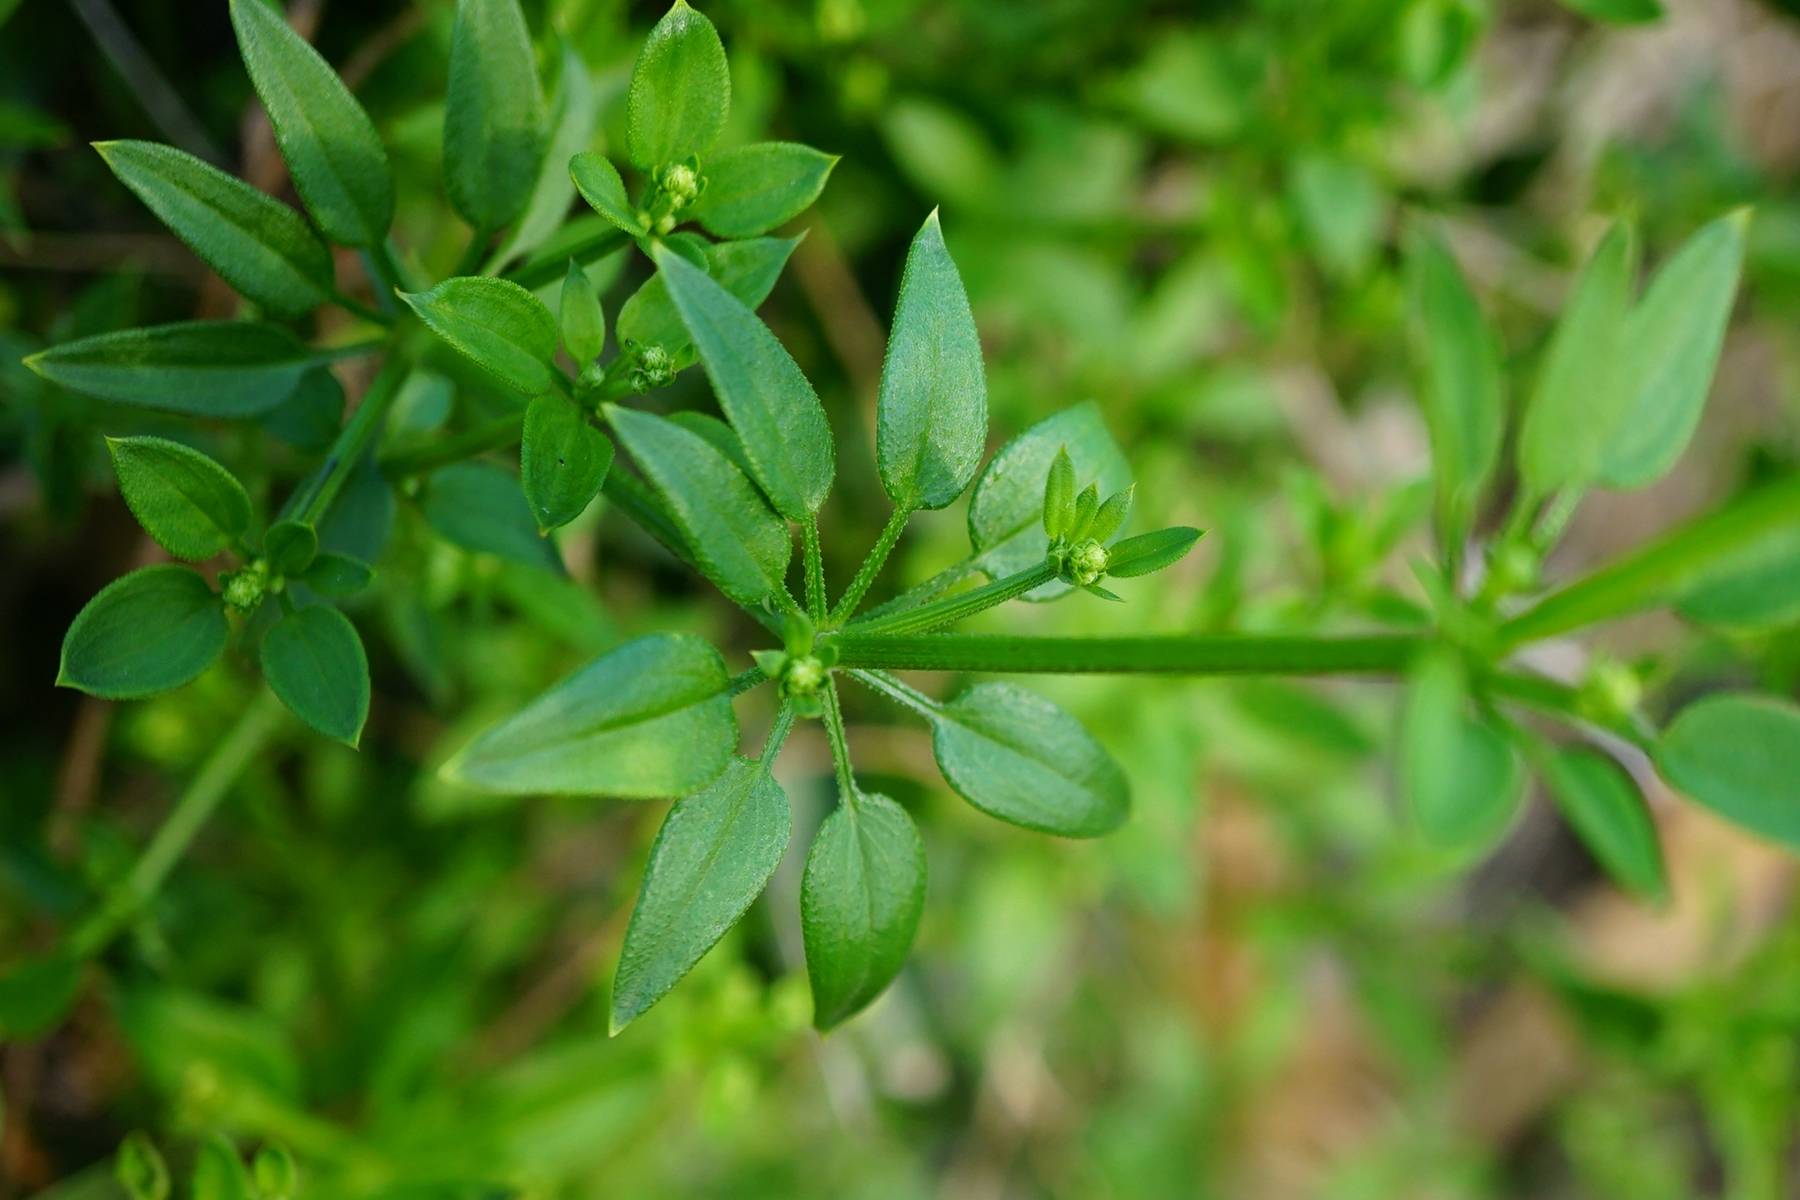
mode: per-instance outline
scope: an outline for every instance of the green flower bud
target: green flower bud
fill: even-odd
[[[691,203],[700,194],[701,180],[694,166],[686,163],[678,163],[666,167],[660,177],[659,184],[664,194],[668,197],[671,212],[677,211]]]
[[[1577,703],[1583,712],[1600,722],[1612,722],[1626,719],[1635,712],[1642,698],[1643,690],[1642,682],[1633,668],[1614,661],[1601,661],[1594,665],[1579,691]]]
[[[255,610],[269,590],[269,575],[266,561],[260,558],[254,560],[238,571],[226,572],[221,575],[224,602],[235,611],[247,615]]]
[[[658,345],[634,346],[632,350],[634,361],[632,379],[634,391],[643,392],[666,386],[673,380],[675,373],[673,358],[666,349]]]
[[[1091,539],[1076,545],[1068,557],[1067,568],[1070,577],[1075,584],[1084,587],[1095,584],[1105,576],[1109,561],[1109,553],[1106,547]]]

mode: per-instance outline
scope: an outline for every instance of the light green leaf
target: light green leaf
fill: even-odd
[[[730,78],[723,46],[712,23],[683,0],[677,0],[647,37],[634,67],[627,96],[627,134],[631,162],[647,170],[706,153],[725,125],[730,100]]]
[[[139,569],[112,582],[91,599],[72,622],[63,643],[57,683],[106,699],[136,699],[167,691],[193,680],[223,652],[228,628],[221,602],[201,576],[183,565],[163,564]]]
[[[715,244],[707,248],[708,273],[729,293],[753,311],[766,299],[800,239],[760,238]],[[616,330],[621,343],[631,341],[643,346],[660,346],[678,359],[688,352],[692,343],[660,273],[652,275],[620,308]]]
[[[1734,823],[1794,849],[1800,849],[1800,708],[1787,701],[1754,694],[1722,694],[1704,698],[1683,710],[1661,736],[1653,753],[1660,772],[1675,788]]]
[[[722,238],[745,238],[763,234],[800,214],[817,199],[839,157],[791,141],[756,143],[726,151],[704,163],[705,189],[683,216],[692,216],[711,233]]]
[[[1578,749],[1558,752],[1539,763],[1544,782],[1568,823],[1600,864],[1623,887],[1644,898],[1659,901],[1668,896],[1663,860],[1654,822],[1632,777],[1604,754]]]
[[[59,345],[25,359],[27,365],[46,380],[82,393],[113,402],[205,417],[242,417],[270,411],[291,396],[314,360],[311,351],[286,331],[271,325],[231,321],[197,321],[110,332]]]
[[[1612,24],[1628,25],[1656,21],[1665,14],[1659,0],[1559,0],[1565,7],[1581,15]]]
[[[299,317],[325,302],[335,287],[331,252],[302,217],[286,205],[179,149],[140,141],[115,141],[94,144],[109,167],[170,229],[237,291],[275,316]]]
[[[233,1144],[223,1134],[212,1134],[200,1144],[194,1164],[191,1186],[192,1200],[255,1200],[255,1193],[249,1176]]]
[[[1748,210],[1739,210],[1702,228],[1657,272],[1640,303],[1627,317],[1619,366],[1626,399],[1601,461],[1600,481],[1610,488],[1642,487],[1665,474],[1684,450],[1698,424],[1720,356],[1743,261]]]
[[[524,288],[502,279],[482,277],[453,277],[424,293],[401,295],[433,332],[500,382],[531,397],[551,390],[559,335],[556,321],[542,301]]]
[[[452,206],[479,233],[492,233],[512,223],[525,209],[537,179],[547,137],[547,112],[526,24],[518,0],[457,0],[451,47],[443,143],[446,184]]]
[[[829,491],[835,470],[835,453],[829,425],[813,387],[766,325],[744,304],[706,274],[665,249],[656,254],[660,274],[700,356],[723,411],[741,438],[758,482],[779,513],[791,520],[804,521],[817,511]]]
[[[171,1193],[171,1179],[164,1159],[148,1136],[141,1131],[133,1131],[123,1140],[115,1157],[114,1176],[131,1200],[167,1200]]]
[[[980,465],[987,433],[986,385],[979,337],[960,275],[945,245],[935,209],[913,240],[903,272],[898,301],[880,381],[877,417],[877,459],[885,490],[898,507],[936,509],[948,505],[964,490]]]
[[[259,1148],[253,1160],[252,1169],[258,1200],[291,1200],[298,1188],[298,1170],[290,1153],[279,1143],[268,1142]]]
[[[924,844],[907,811],[883,795],[864,793],[832,812],[820,826],[808,854],[802,879],[801,912],[807,967],[813,995],[815,1027],[827,1031],[868,1005],[896,978],[910,950],[923,907],[926,877]]]
[[[432,527],[452,542],[472,551],[494,554],[505,559],[560,574],[565,570],[554,543],[538,533],[538,526],[518,480],[499,467],[488,463],[462,462],[438,470],[427,478],[420,500],[423,513]]]
[[[1716,565],[1698,585],[1683,593],[1675,606],[1683,616],[1702,623],[1732,628],[1769,628],[1800,620],[1800,523],[1755,542]]]
[[[352,746],[357,745],[370,705],[369,667],[361,640],[351,622],[335,608],[315,604],[284,615],[264,636],[259,655],[265,679],[277,696],[296,715],[317,731]]]
[[[623,182],[616,167],[603,155],[592,151],[574,155],[569,164],[570,175],[581,196],[592,209],[621,230],[635,237],[645,234],[648,228],[629,199]]]
[[[981,683],[970,688],[932,715],[934,753],[941,771],[954,790],[982,811],[1017,826],[1066,837],[1095,837],[1118,828],[1129,812],[1129,787],[1121,768],[1072,716],[1045,698],[1008,683]]]
[[[279,147],[301,198],[326,237],[346,245],[366,247],[385,239],[394,211],[393,177],[385,151],[370,119],[329,64],[264,0],[231,0],[230,15],[244,63],[270,118]]]
[[[142,527],[174,557],[201,562],[214,556],[247,531],[251,517],[250,500],[242,485],[226,469],[206,455],[183,444],[156,437],[107,438],[123,498]]]
[[[490,272],[546,244],[566,221],[576,188],[568,170],[570,159],[593,143],[599,109],[591,74],[574,48],[564,43],[561,55],[561,71],[549,123],[552,132],[538,168],[537,177],[524,209],[489,268]]]
[[[559,321],[564,347],[575,361],[584,368],[598,359],[605,349],[605,319],[599,295],[584,269],[571,259],[559,300]]]
[[[11,962],[0,968],[0,1038],[15,1042],[36,1038],[60,1023],[78,998],[84,965],[82,959],[63,951],[52,952]]]
[[[788,798],[761,763],[738,757],[706,789],[676,802],[663,823],[652,848],[638,901],[627,929],[612,992],[610,1028],[616,1034],[665,995],[748,910],[778,866],[789,839],[791,822]]]
[[[549,394],[536,398],[527,409],[521,443],[521,484],[540,531],[547,532],[577,518],[599,492],[614,455],[613,445],[576,404],[559,395]]]
[[[606,416],[634,459],[660,491],[702,569],[726,595],[741,604],[754,607],[782,591],[791,550],[791,536],[785,523],[772,511],[737,466],[704,438],[662,417],[609,405]]]
[[[1113,577],[1136,577],[1162,570],[1183,558],[1201,535],[1201,531],[1190,527],[1170,527],[1121,540],[1110,549],[1106,575]]]
[[[1399,776],[1423,841],[1435,848],[1469,856],[1485,850],[1497,840],[1519,806],[1522,777],[1517,758],[1504,737],[1468,716],[1467,684],[1456,652],[1441,646],[1425,653],[1412,669],[1403,706],[1399,750]]]
[[[1531,497],[1544,497],[1560,487],[1583,485],[1592,479],[1627,398],[1620,381],[1625,320],[1631,304],[1635,263],[1634,242],[1630,225],[1617,221],[1596,248],[1577,279],[1548,348],[1537,384],[1523,419],[1518,448],[1519,469]]]
[[[660,634],[629,641],[570,676],[511,717],[480,735],[443,767],[442,774],[451,781],[504,794],[540,793],[648,798],[687,795],[713,781],[728,764],[737,745],[737,727],[728,696],[729,680],[722,657],[706,642],[690,635]]]

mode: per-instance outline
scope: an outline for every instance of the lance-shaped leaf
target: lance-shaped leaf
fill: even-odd
[[[762,763],[738,757],[704,790],[676,802],[664,821],[651,850],[637,904],[631,916],[613,985],[610,1027],[615,1034],[664,996],[748,910],[777,868],[788,842],[791,822],[788,799]]]
[[[577,518],[599,492],[613,458],[614,446],[575,403],[559,395],[549,394],[534,399],[526,413],[521,443],[521,484],[540,531],[545,533]]]
[[[1724,342],[1743,260],[1748,211],[1741,210],[1701,228],[1657,273],[1638,306],[1627,316],[1619,368],[1626,400],[1601,459],[1600,479],[1607,487],[1641,488],[1666,473],[1686,447],[1700,419]]]
[[[112,332],[58,345],[25,359],[26,365],[51,382],[103,400],[204,417],[244,417],[269,411],[289,398],[315,360],[311,351],[288,332],[276,326],[236,321],[195,321]]]
[[[360,638],[351,622],[337,609],[321,604],[302,608],[283,616],[264,636],[260,650],[261,668],[271,689],[293,713],[319,732],[354,747],[358,742],[370,705],[370,679],[366,655]]]
[[[576,187],[569,173],[569,161],[593,142],[599,108],[591,74],[574,48],[565,43],[560,57],[561,71],[549,121],[551,133],[538,169],[537,177],[525,206],[494,261],[504,265],[544,245],[558,232],[567,218]]]
[[[752,311],[768,297],[800,238],[756,238],[710,245],[706,250],[709,276]],[[679,360],[691,354],[689,336],[660,273],[654,274],[620,307],[616,330],[621,343],[632,341],[644,346],[660,346]]]
[[[886,988],[905,964],[923,908],[926,872],[923,842],[907,811],[883,795],[864,793],[833,811],[820,826],[808,854],[802,878],[801,915],[808,973],[813,995],[815,1027],[827,1031],[868,1005]]]
[[[183,151],[149,142],[113,141],[94,145],[112,170],[169,228],[238,292],[276,316],[298,317],[326,301],[335,286],[330,250],[297,212],[262,192]]]
[[[395,209],[393,179],[387,155],[369,117],[329,65],[271,6],[261,0],[231,0],[230,15],[244,62],[271,121],[278,145],[303,202],[326,236],[342,244],[361,247],[377,244],[385,237]]]
[[[737,466],[706,439],[660,416],[609,405],[605,413],[628,451],[662,495],[703,571],[726,595],[741,604],[754,607],[783,588],[792,542],[787,525],[774,513]]]
[[[648,798],[687,795],[710,783],[726,767],[737,745],[737,727],[729,699],[729,681],[723,659],[706,641],[690,635],[658,634],[626,642],[555,686],[514,715],[480,735],[443,767],[442,774],[452,781],[504,794],[540,793]]]
[[[1141,576],[1162,570],[1183,558],[1201,535],[1201,531],[1190,527],[1170,527],[1121,540],[1111,548],[1106,574],[1122,578]]]
[[[766,233],[801,213],[817,199],[839,157],[791,141],[748,144],[722,153],[704,163],[705,189],[687,212],[712,234],[724,238],[746,238]]]
[[[446,280],[424,293],[401,295],[433,332],[501,383],[530,397],[546,392],[552,388],[558,339],[558,324],[546,306],[534,294],[509,281],[484,277],[456,277]]]
[[[713,23],[682,0],[677,0],[647,37],[632,72],[627,98],[627,142],[632,163],[647,170],[706,153],[724,127],[730,103],[730,76],[723,47]]]
[[[1654,754],[1659,771],[1677,789],[1736,824],[1792,848],[1800,848],[1800,709],[1790,702],[1752,694],[1726,694],[1707,697],[1683,710],[1659,738]]]
[[[698,352],[723,411],[741,437],[757,481],[779,513],[791,520],[804,521],[817,511],[830,489],[836,465],[830,427],[815,391],[771,330],[744,304],[704,272],[662,247],[656,254],[659,272]]]
[[[583,367],[596,361],[604,351],[605,337],[605,320],[599,294],[581,264],[571,260],[559,300],[559,320],[564,348],[575,361]]]
[[[1632,777],[1607,756],[1591,750],[1571,749],[1551,755],[1539,763],[1543,780],[1562,814],[1602,867],[1622,886],[1643,898],[1660,901],[1668,895],[1663,860],[1654,822]]]
[[[214,1133],[201,1143],[194,1161],[190,1193],[193,1200],[253,1200],[257,1195],[249,1175],[230,1140],[222,1134]]]
[[[557,574],[565,572],[554,543],[539,534],[536,519],[521,489],[520,482],[497,465],[466,461],[440,469],[427,479],[419,501],[427,521],[443,536],[466,549],[486,553]]]
[[[637,236],[647,233],[647,226],[629,199],[624,183],[616,167],[603,155],[593,152],[585,152],[573,156],[569,163],[569,171],[575,186],[586,203],[604,218],[626,233]]]
[[[961,278],[943,240],[938,214],[934,210],[913,240],[903,272],[898,301],[880,380],[877,423],[877,460],[884,486],[893,503],[904,509],[945,507],[961,494],[979,467],[987,432],[986,387],[979,336]]]
[[[195,449],[161,437],[107,438],[123,498],[142,527],[173,556],[195,562],[211,558],[247,531],[251,517],[250,500],[242,485],[222,465]]]
[[[994,455],[975,483],[969,506],[968,521],[971,543],[981,570],[997,579],[1043,563],[1049,544],[1043,525],[1046,477],[1058,452],[1066,447],[1078,480],[1098,483],[1099,492],[1109,495],[1131,485],[1130,467],[1093,402],[1085,402],[1040,421],[1013,439]],[[1067,583],[1054,581],[1026,594],[1025,599],[1035,601],[1054,599],[1071,590]]]
[[[1129,787],[1121,768],[1072,716],[1045,698],[1008,683],[984,683],[973,686],[932,714],[934,754],[950,787],[982,811],[1021,827],[1066,837],[1095,837],[1119,827],[1129,812]]]
[[[1423,841],[1435,848],[1466,855],[1484,850],[1496,840],[1518,808],[1522,778],[1517,758],[1504,737],[1468,716],[1467,682],[1455,651],[1441,646],[1425,653],[1413,667],[1402,710],[1399,752],[1399,777]]]
[[[113,581],[87,603],[73,621],[64,639],[57,683],[106,699],[137,699],[170,690],[193,680],[217,658],[225,646],[228,628],[221,601],[199,574],[183,566],[166,564],[142,568]]]
[[[526,23],[517,0],[457,0],[451,47],[443,145],[446,185],[453,208],[479,233],[495,232],[520,216],[530,198],[547,138],[547,112]]]

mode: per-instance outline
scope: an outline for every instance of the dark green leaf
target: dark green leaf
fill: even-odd
[[[342,386],[328,368],[321,366],[306,371],[290,395],[259,418],[262,428],[297,449],[313,453],[323,452],[332,444],[340,430],[345,406],[345,396]]]
[[[1022,827],[1066,837],[1095,837],[1119,827],[1129,812],[1129,786],[1119,766],[1073,717],[1043,697],[1007,683],[982,683],[968,689],[933,716],[933,748],[939,766],[952,788],[983,812]]]
[[[326,301],[335,286],[330,250],[299,214],[271,197],[183,151],[147,142],[116,141],[95,144],[110,168],[166,225],[241,294],[276,316],[298,317]]]
[[[142,527],[173,556],[191,561],[204,561],[219,553],[247,531],[251,517],[250,500],[242,485],[226,469],[206,455],[183,444],[156,437],[107,438],[123,498]]]
[[[443,775],[452,781],[507,794],[543,793],[648,798],[687,795],[711,782],[728,765],[737,744],[737,727],[728,696],[729,681],[722,658],[709,644],[691,635],[660,634],[629,641],[563,681],[511,717],[480,735],[443,767]]]
[[[131,1200],[167,1200],[171,1193],[171,1180],[165,1161],[149,1137],[141,1131],[133,1131],[124,1139],[115,1157],[114,1176]]]
[[[517,0],[457,0],[451,47],[443,143],[446,184],[453,207],[479,233],[490,233],[511,224],[525,209],[539,171],[547,136],[547,112],[526,23]]]
[[[272,570],[281,575],[299,575],[308,569],[318,553],[318,539],[316,529],[303,522],[285,519],[274,523],[264,536],[263,552]]]
[[[664,996],[741,917],[764,888],[783,856],[791,831],[788,799],[762,763],[735,757],[720,776],[703,791],[678,801],[668,814],[653,845],[640,892],[626,935],[613,987],[610,1027],[615,1034]]]
[[[551,133],[526,205],[493,263],[501,266],[548,243],[566,221],[576,189],[568,168],[571,158],[592,144],[600,107],[591,75],[575,48],[565,43],[562,48],[560,76],[549,122]]]
[[[631,161],[641,168],[651,169],[706,153],[724,127],[730,100],[730,78],[723,47],[712,23],[682,0],[678,0],[651,31],[634,66],[627,97],[627,133]]]
[[[256,1200],[250,1178],[233,1144],[221,1134],[212,1134],[200,1144],[194,1164],[191,1187],[192,1200]]]
[[[362,247],[377,244],[386,236],[394,210],[393,178],[386,153],[367,114],[325,60],[264,0],[231,0],[230,14],[244,62],[271,121],[280,150],[303,201],[326,236],[345,245]]]
[[[61,950],[12,962],[0,969],[0,1036],[10,1043],[37,1038],[61,1022],[78,997],[84,963],[80,959]]]
[[[455,277],[442,282],[425,293],[401,295],[433,332],[504,385],[532,397],[546,392],[552,388],[558,339],[557,322],[543,302],[526,289],[505,280],[483,277]]]
[[[926,877],[924,844],[906,810],[884,796],[865,792],[833,812],[821,824],[808,854],[802,880],[801,913],[807,965],[814,1001],[814,1023],[821,1031],[830,1029],[871,1003],[898,974],[909,952],[923,907]]]
[[[1676,606],[1683,616],[1702,623],[1737,628],[1767,628],[1800,620],[1800,526],[1793,526],[1758,541],[1719,563],[1701,583],[1682,595]]]
[[[816,200],[839,158],[795,142],[755,143],[726,151],[704,163],[705,189],[685,215],[691,215],[710,232],[721,238],[746,238],[766,233],[801,213]]]
[[[266,412],[288,399],[315,360],[310,351],[289,333],[275,326],[235,321],[198,321],[111,332],[52,347],[25,360],[34,371],[51,382],[104,400],[198,416],[241,417]]]
[[[669,414],[667,419],[704,439],[734,464],[749,478],[752,469],[744,452],[741,440],[732,428],[717,417],[691,410],[681,410]]]
[[[338,599],[346,599],[363,591],[373,580],[374,570],[366,561],[346,555],[330,552],[320,552],[300,576],[301,581],[323,595]]]
[[[799,239],[759,238],[713,245],[707,249],[708,273],[729,293],[753,310],[768,296]],[[677,356],[690,346],[687,330],[669,295],[660,273],[651,276],[621,307],[616,325],[620,342],[632,341],[644,346],[658,346]]]
[[[961,278],[944,242],[935,209],[913,240],[906,262],[879,387],[877,437],[877,459],[884,487],[895,504],[904,509],[945,507],[961,494],[979,467],[987,433],[986,387],[980,340]]]
[[[1631,776],[1605,755],[1587,749],[1562,751],[1540,762],[1543,779],[1562,814],[1595,858],[1619,884],[1640,896],[1659,901],[1666,898],[1667,890],[1662,854],[1653,820]]]
[[[184,566],[165,564],[139,569],[112,582],[84,606],[71,625],[63,642],[58,683],[107,699],[136,699],[176,688],[194,679],[218,657],[225,645],[228,628],[221,602],[201,576]]]
[[[1201,531],[1188,527],[1171,527],[1121,540],[1110,548],[1106,575],[1124,578],[1146,575],[1166,568],[1183,557],[1201,535]]]
[[[324,605],[314,605],[287,614],[267,632],[262,641],[260,659],[265,680],[283,703],[306,723],[325,735],[353,746],[357,744],[371,704],[369,669],[362,641],[350,621],[337,609]]]
[[[577,518],[598,493],[613,459],[613,445],[577,405],[559,395],[549,394],[536,398],[527,409],[521,444],[521,483],[540,532],[547,532]]]
[[[1446,647],[1427,652],[1413,668],[1403,707],[1399,751],[1399,775],[1419,832],[1431,847],[1466,855],[1483,851],[1499,837],[1515,812],[1521,795],[1521,775],[1516,756],[1503,736],[1468,716],[1467,684],[1457,654]]]
[[[648,228],[635,207],[631,204],[619,172],[605,156],[593,151],[575,155],[570,161],[569,170],[574,184],[584,200],[598,213],[626,233],[636,236],[646,233]]]
[[[571,259],[559,300],[559,322],[564,347],[579,366],[584,368],[599,359],[605,348],[605,320],[599,295],[584,269]]]
[[[459,546],[561,574],[565,568],[553,542],[539,535],[536,522],[517,479],[493,464],[466,462],[439,469],[427,479],[421,497],[421,508],[428,522],[441,534]]]
[[[1654,752],[1659,771],[1673,786],[1732,822],[1791,848],[1800,849],[1800,709],[1790,702],[1753,694],[1712,695],[1685,708],[1661,736]]]

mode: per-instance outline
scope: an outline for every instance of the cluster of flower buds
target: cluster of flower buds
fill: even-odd
[[[666,165],[655,174],[656,192],[645,215],[647,221],[658,235],[665,235],[672,231],[679,222],[681,213],[695,202],[705,190],[706,178],[701,174],[698,157],[691,156],[684,161]]]
[[[837,662],[837,648],[831,644],[815,645],[815,627],[804,614],[795,612],[789,615],[784,632],[784,649],[752,652],[753,659],[764,675],[778,683],[782,696],[794,703],[796,713],[803,717],[819,717],[823,710],[822,692],[832,666]]]
[[[1044,487],[1043,526],[1049,540],[1046,560],[1061,580],[1103,598],[1117,601],[1121,598],[1099,584],[1106,577],[1129,577],[1156,572],[1182,558],[1202,533],[1189,527],[1172,527],[1107,544],[1123,526],[1130,513],[1136,485],[1129,486],[1101,502],[1096,482],[1077,492],[1075,466],[1064,447],[1052,462]]]

